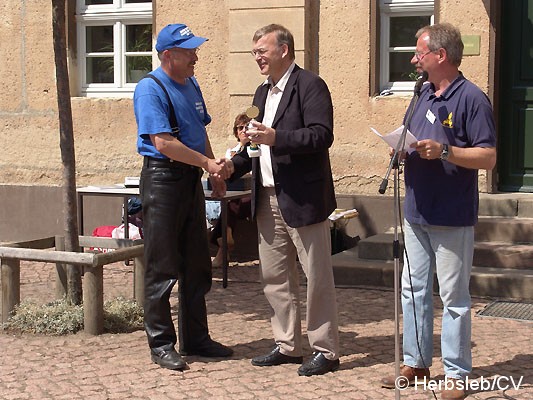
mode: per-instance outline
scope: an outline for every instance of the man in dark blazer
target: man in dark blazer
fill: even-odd
[[[307,330],[309,342],[314,352],[313,356],[299,367],[297,374],[307,376],[324,374],[339,369],[339,346],[337,309],[331,257],[331,243],[328,217],[336,206],[328,149],[333,144],[333,110],[330,93],[326,84],[320,77],[297,66],[294,61],[294,38],[287,29],[279,25],[268,25],[258,30],[253,37],[253,54],[262,74],[269,77],[256,91],[253,103],[259,110],[259,114],[248,133],[250,140],[260,146],[261,157],[252,157],[245,151],[232,158],[235,170],[234,179],[252,170],[253,179],[252,196],[252,215],[257,221],[259,236],[259,252],[264,292],[273,310],[271,321],[276,345],[270,353],[251,359],[254,366],[267,366],[303,362],[302,349],[301,316],[299,300],[299,282],[296,261],[298,257],[307,278]]]

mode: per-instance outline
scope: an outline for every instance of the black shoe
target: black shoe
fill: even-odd
[[[251,364],[255,366],[272,366],[291,363],[295,364],[299,364],[303,362],[303,357],[293,356],[289,356],[281,353],[280,348],[276,346],[271,352],[265,355],[255,357],[251,360]]]
[[[315,352],[312,358],[302,365],[298,370],[298,375],[303,376],[321,375],[326,373],[335,371],[339,369],[340,363],[339,359],[331,360],[327,359],[321,352]]]
[[[222,344],[211,339],[209,339],[200,345],[193,348],[186,349],[180,350],[181,355],[186,356],[200,356],[209,358],[226,357],[233,355],[233,350],[230,348]]]
[[[187,365],[186,363],[176,351],[173,347],[172,349],[168,350],[151,350],[151,360],[159,365],[164,368],[175,370],[184,369]]]

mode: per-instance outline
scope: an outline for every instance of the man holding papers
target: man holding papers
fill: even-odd
[[[378,136],[388,144],[392,149],[396,149],[398,145],[399,140],[401,140],[401,136],[403,132],[404,125],[403,125],[388,134],[384,136],[379,133],[378,131],[371,127],[370,129]],[[415,150],[410,145],[417,142],[416,138],[408,129],[405,136],[404,143],[402,150],[409,152],[409,153]]]
[[[460,32],[453,25],[443,23],[424,27],[417,32],[416,50],[411,61],[419,73],[427,71],[429,84],[423,86],[408,128],[418,140],[410,146],[417,150],[405,155],[405,250],[402,282],[403,330],[403,345],[404,365],[400,370],[401,378],[389,377],[382,380],[383,387],[395,388],[395,383],[404,387],[429,377],[433,354],[433,307],[432,300],[434,271],[436,270],[443,307],[441,345],[441,351],[447,383],[441,399],[463,399],[465,395],[464,380],[472,370],[471,349],[471,306],[469,284],[473,255],[474,231],[478,210],[478,169],[492,169],[496,163],[495,130],[492,108],[487,96],[476,86],[465,78],[459,70],[463,49]]]

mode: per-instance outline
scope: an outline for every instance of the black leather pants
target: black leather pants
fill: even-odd
[[[201,169],[184,164],[160,161],[145,157],[145,161],[141,176],[140,189],[143,212],[146,274],[145,280],[144,323],[150,348],[167,350],[173,347],[177,341],[175,328],[173,323],[169,299],[173,287],[178,281],[178,326],[180,350],[193,349],[209,338],[205,297],[211,287],[212,280],[211,261],[208,248],[205,214],[205,202],[201,179]]]

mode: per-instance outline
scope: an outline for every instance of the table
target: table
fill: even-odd
[[[128,199],[139,195],[139,187],[126,188],[123,184],[115,184],[117,185],[101,186],[89,186],[77,188],[78,216],[78,225],[80,234],[84,236],[84,217],[83,200],[84,196],[95,196],[118,197],[123,197],[123,213],[122,220],[124,224],[125,238],[129,238],[129,231],[128,216],[127,212],[128,208]]]
[[[119,197],[123,197],[123,217],[125,238],[129,238],[128,215],[127,216],[128,204],[128,199],[139,195],[139,187],[126,187],[122,184],[117,184],[106,186],[89,186],[77,188],[78,214],[78,224],[80,233],[83,235],[84,220],[83,203],[84,196],[96,196]],[[228,255],[227,232],[227,208],[229,201],[252,195],[250,190],[236,191],[227,191],[223,198],[216,198],[212,196],[212,191],[204,188],[204,195],[206,200],[215,200],[221,202],[222,243],[223,258],[222,263],[223,288],[226,288],[228,283]]]

